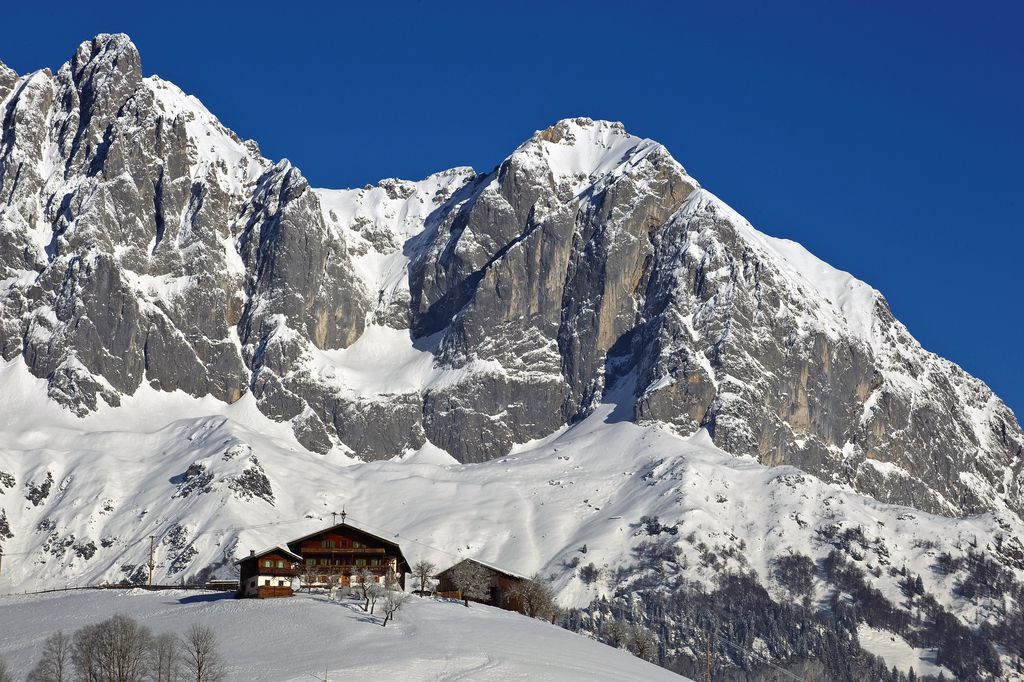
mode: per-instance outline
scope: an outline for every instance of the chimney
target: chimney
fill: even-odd
[[[254,557],[255,555],[255,550],[251,549],[250,552],[250,557]]]

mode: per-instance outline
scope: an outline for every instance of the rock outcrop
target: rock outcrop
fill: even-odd
[[[0,63],[0,352],[6,361],[21,356],[33,375],[46,379],[50,397],[81,415],[118,402],[142,384],[232,402],[251,391],[265,415],[290,423],[304,446],[321,453],[336,448],[365,459],[390,457],[431,442],[466,463],[504,456],[514,444],[545,436],[586,416],[601,401],[616,401],[618,418],[662,423],[684,434],[705,427],[721,448],[771,464],[786,463],[881,499],[955,516],[993,508],[1024,514],[1024,437],[1012,412],[979,381],[920,347],[871,287],[824,264],[794,243],[765,236],[702,187],[658,143],[629,135],[619,123],[568,119],[534,135],[489,174],[454,168],[416,183],[390,179],[360,190],[315,190],[288,161],[270,162],[174,85],[143,74],[137,49],[124,35],[102,35],[83,44],[61,69],[19,76]]]

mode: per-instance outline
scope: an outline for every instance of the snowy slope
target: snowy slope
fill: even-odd
[[[6,411],[0,424],[0,470],[12,474],[17,484],[0,498],[15,536],[6,542],[0,593],[47,587],[117,581],[131,577],[148,558],[148,535],[158,536],[156,580],[172,582],[197,575],[204,567],[221,565],[215,574],[228,577],[227,560],[308,533],[331,521],[330,512],[346,509],[352,522],[399,541],[412,561],[425,557],[443,566],[470,555],[523,574],[553,575],[564,606],[584,606],[613,587],[602,582],[586,585],[567,564],[577,556],[609,571],[629,564],[628,548],[643,540],[639,519],[650,514],[679,529],[678,540],[696,578],[712,583],[719,571],[700,568],[699,549],[683,540],[692,532],[712,548],[744,548],[733,568],[753,569],[770,585],[770,558],[796,550],[822,559],[833,548],[816,532],[824,527],[862,528],[869,541],[866,563],[884,559],[920,574],[942,603],[971,618],[981,617],[985,603],[967,603],[953,595],[953,577],[934,574],[929,567],[941,550],[962,556],[966,540],[985,548],[1008,528],[1019,533],[1016,519],[985,514],[957,521],[885,504],[821,482],[791,467],[768,468],[747,457],[734,457],[717,449],[703,432],[684,439],[665,429],[620,420],[611,401],[586,420],[545,440],[521,446],[506,458],[475,465],[460,465],[432,445],[391,460],[365,463],[339,455],[317,456],[302,449],[286,426],[267,420],[246,397],[232,406],[143,388],[118,409],[106,408],[79,421],[46,401],[40,385],[16,362],[4,366],[2,379],[19,407]],[[54,483],[38,505],[23,496],[24,486],[43,486],[48,475]],[[898,602],[897,577],[882,575],[877,584]],[[251,489],[240,482],[266,476],[266,489]],[[79,549],[93,544],[96,551],[87,559]]]
[[[378,294],[378,305],[402,295],[408,296],[407,268],[412,256],[406,248],[407,242],[422,231],[430,215],[460,187],[474,177],[474,171],[467,167],[442,171],[418,182],[384,178],[375,186],[344,190],[316,189],[326,223],[335,229],[344,232],[357,274],[370,291]]]
[[[923,650],[914,648],[898,635],[882,630],[878,630],[862,624],[858,629],[858,636],[861,646],[866,650],[884,659],[889,666],[894,666],[900,670],[906,672],[913,668],[918,675],[943,675],[948,678],[956,678],[949,670],[935,663],[935,652],[931,650]]]
[[[196,622],[215,628],[231,680],[258,680],[268,682],[309,679],[314,674],[333,680],[355,676],[414,681],[445,680],[505,681],[510,680],[626,680],[640,682],[685,679],[613,648],[540,621],[477,604],[467,609],[459,603],[414,598],[398,613],[397,620],[382,629],[378,616],[368,616],[352,601],[331,602],[326,596],[302,595],[292,599],[238,600],[222,593],[174,591],[152,593],[137,591],[91,591],[0,599],[4,617],[0,623],[0,656],[19,680],[33,666],[44,638],[61,628],[67,633],[122,612],[138,620],[155,633],[181,633]]]
[[[712,193],[702,189],[695,193],[681,210],[685,214],[697,213],[711,204],[739,229],[741,235],[755,248],[769,257],[784,275],[788,286],[815,306],[811,314],[800,321],[835,336],[847,335],[868,343],[876,352],[884,343],[876,329],[878,322],[876,308],[882,297],[878,291],[848,273],[836,269],[815,256],[797,242],[769,236],[753,227],[747,220]]]
[[[143,80],[145,85],[153,95],[159,112],[171,120],[180,118],[183,122],[193,154],[189,173],[192,180],[203,180],[211,172],[219,175],[222,182],[232,194],[241,194],[271,163],[261,156],[254,141],[244,142],[228,129],[195,97],[187,94],[174,84],[153,75]]]
[[[220,123],[199,101],[155,76],[143,78],[138,54],[127,36],[97,36],[54,76],[45,70],[21,77],[0,104],[7,115],[0,156],[0,370],[0,594],[44,586],[140,580],[150,535],[157,538],[158,581],[226,577],[235,556],[318,529],[343,507],[356,524],[397,539],[412,560],[425,557],[443,565],[469,555],[520,573],[550,576],[564,606],[583,607],[614,592],[613,576],[642,573],[635,553],[647,539],[640,518],[657,516],[682,560],[664,568],[711,586],[725,569],[752,570],[778,600],[791,599],[771,574],[772,560],[793,551],[824,560],[841,532],[857,530],[862,565],[892,604],[904,598],[893,570],[906,566],[943,605],[974,628],[1019,605],[992,598],[965,599],[955,588],[963,574],[936,570],[936,557],[986,551],[1020,578],[1024,564],[1024,443],[1016,418],[983,383],[921,348],[874,289],[789,241],[764,235],[695,180],[657,142],[631,135],[618,123],[575,117],[539,131],[486,175],[458,167],[416,182],[388,179],[362,189],[313,189],[286,160],[273,164]],[[904,663],[921,654],[865,629],[865,643]],[[589,563],[603,578],[584,582],[577,566]],[[823,605],[834,588],[818,582],[814,596]],[[705,562],[709,552],[726,558],[723,567]]]
[[[527,576],[535,572],[551,578],[563,606],[580,608],[614,592],[616,569],[632,570],[631,552],[647,539],[640,518],[651,515],[675,530],[672,539],[682,558],[670,569],[712,587],[723,569],[754,571],[780,602],[792,598],[772,577],[770,560],[795,551],[822,560],[834,547],[822,534],[831,529],[863,530],[862,566],[902,566],[922,576],[926,590],[970,624],[979,626],[1002,600],[960,598],[954,588],[959,574],[942,575],[932,568],[940,552],[962,557],[972,546],[993,550],[1002,536],[1024,533],[1013,517],[988,514],[954,520],[882,503],[820,481],[792,467],[764,467],[751,458],[732,456],[717,449],[704,432],[684,439],[657,425],[640,426],[621,419],[613,395],[591,417],[546,439],[517,447],[507,458],[466,466],[432,445],[390,460],[366,463],[336,454],[321,457],[302,449],[287,426],[269,421],[247,397],[232,405],[144,388],[123,403],[78,420],[46,400],[43,385],[15,361],[0,370],[10,401],[0,420],[0,471],[13,475],[13,486],[0,485],[0,501],[15,536],[5,541],[0,595],[31,589],[144,579],[150,535],[156,535],[157,582],[232,575],[229,564],[252,549],[280,543],[330,524],[332,511],[346,510],[350,522],[399,542],[411,562],[425,558],[445,567],[468,555]],[[920,672],[930,653],[917,652],[923,662],[915,664],[907,651],[880,648],[888,634],[865,632],[865,646],[901,668],[912,664]],[[900,576],[883,572],[871,583],[894,603],[901,603]],[[590,584],[583,580],[575,564],[595,564],[602,578]],[[729,557],[723,567],[705,566],[700,557],[707,551]],[[824,604],[833,588],[819,581],[813,596]],[[26,498],[45,487],[50,476],[49,493],[34,501]]]

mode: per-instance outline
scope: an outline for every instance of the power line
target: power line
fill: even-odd
[[[403,542],[410,542],[427,548],[447,555],[452,557],[461,559],[466,557],[460,554],[451,552],[423,542],[407,537],[402,537],[400,533],[396,532],[366,523],[358,519],[353,519],[361,526],[372,529],[382,533],[389,534],[401,538]]]

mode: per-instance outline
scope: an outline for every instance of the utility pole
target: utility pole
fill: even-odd
[[[3,551],[1,547],[0,550],[0,571],[2,571],[2,570]]]
[[[155,536],[149,536],[150,541],[149,564],[148,562],[149,572],[149,578],[148,583],[151,588],[153,584],[153,571],[155,567],[154,554],[154,540]]]

